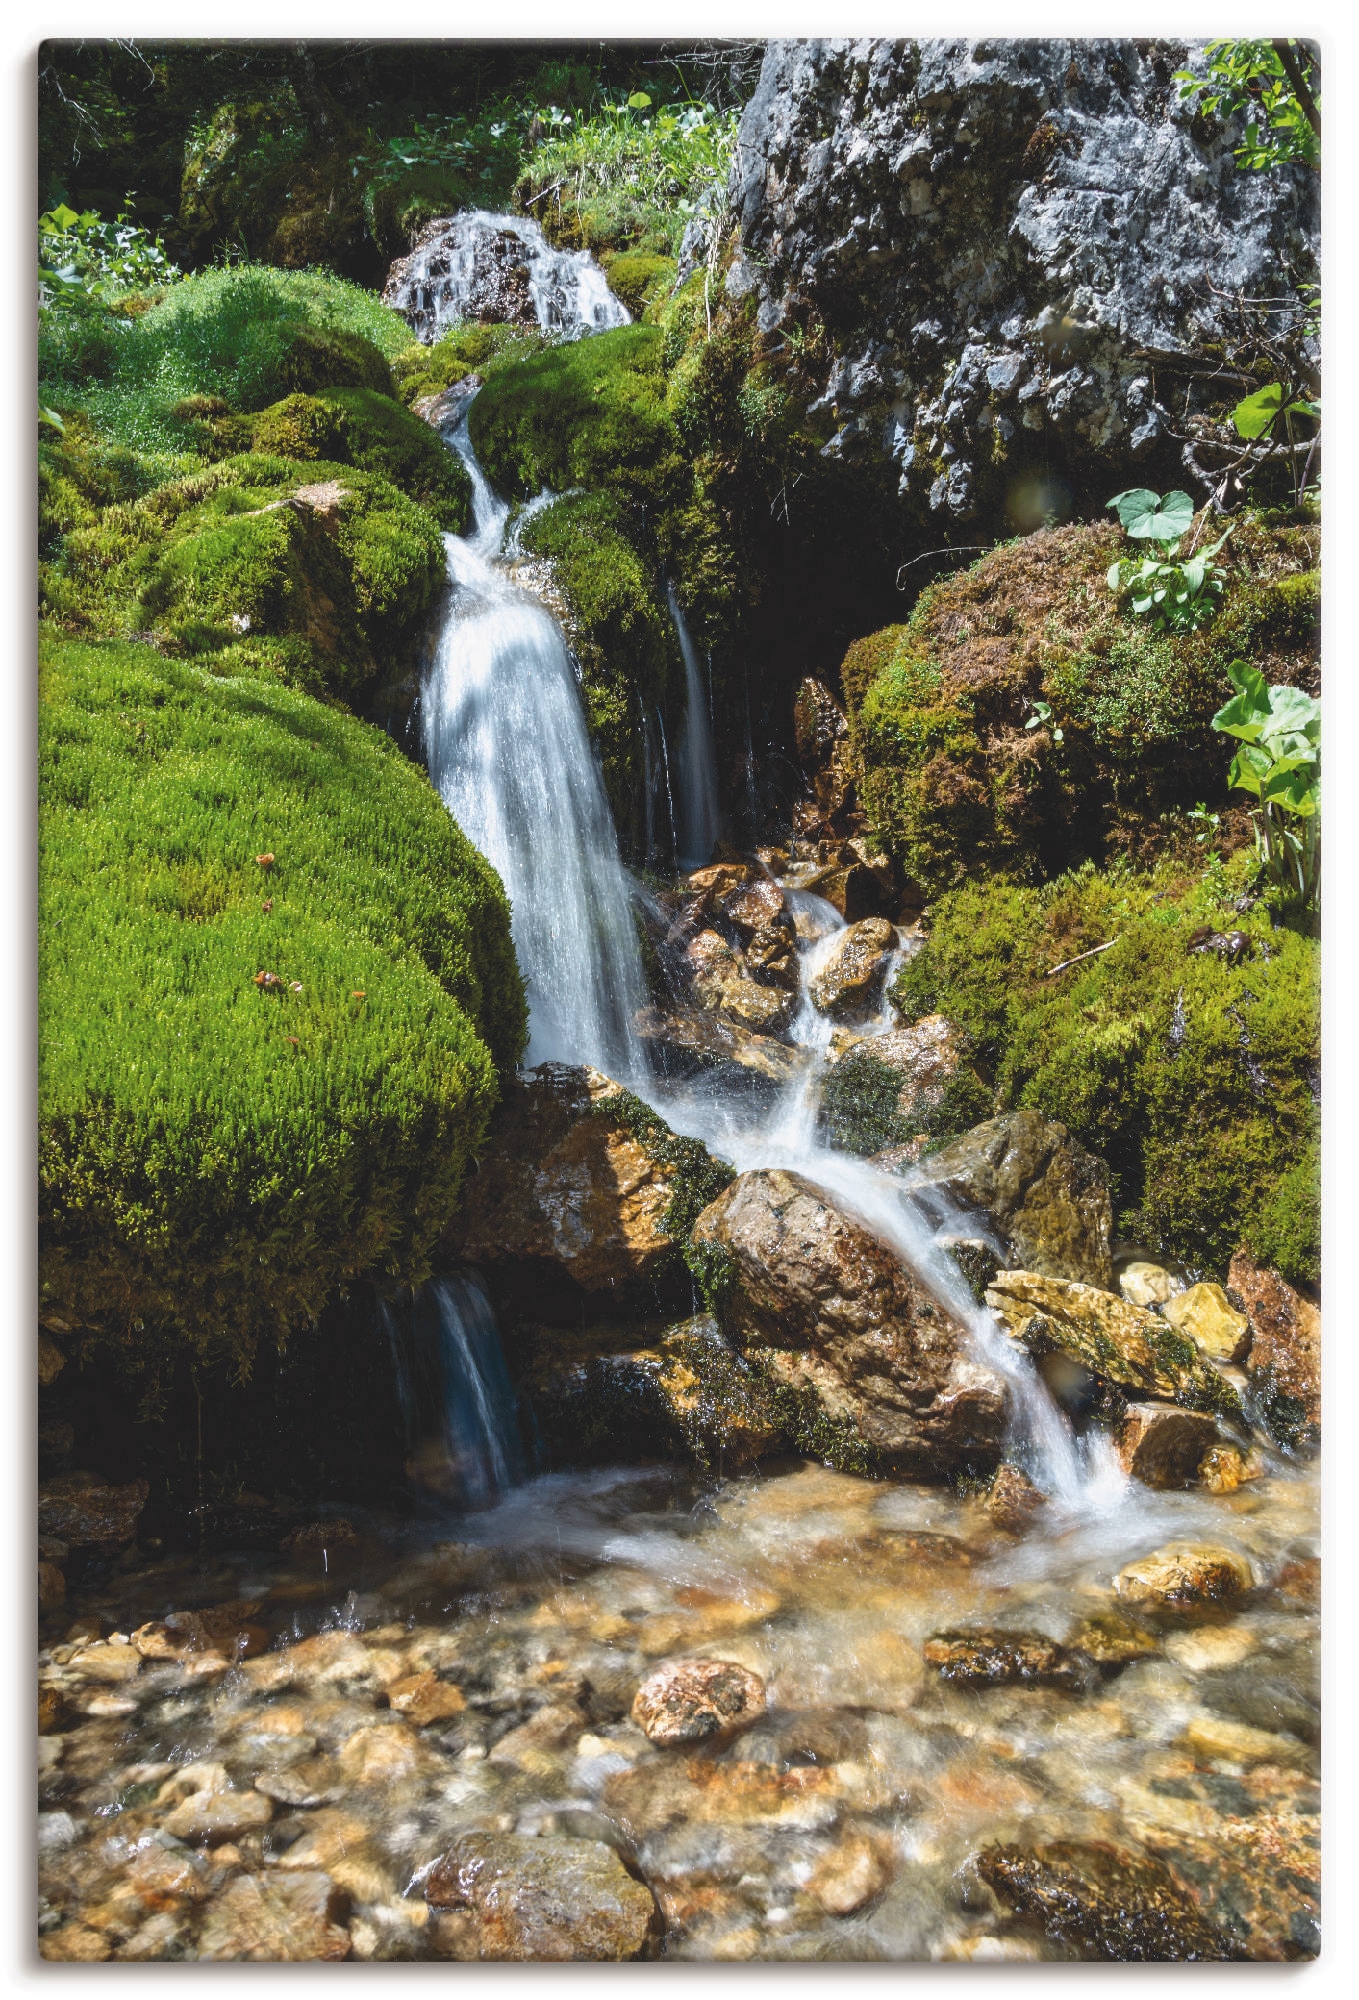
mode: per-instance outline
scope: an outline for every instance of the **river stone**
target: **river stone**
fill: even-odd
[[[749,1356],[821,1414],[848,1444],[854,1441],[885,1469],[936,1475],[962,1465],[994,1463],[1001,1454],[1009,1396],[1003,1379],[974,1357],[967,1329],[933,1297],[890,1248],[835,1204],[832,1197],[799,1175],[773,1168],[743,1175],[699,1216],[691,1238],[700,1255],[709,1254],[727,1286],[723,1318]]]
[[[999,1467],[986,1495],[985,1505],[987,1513],[996,1526],[1009,1533],[1022,1533],[1033,1525],[1035,1517],[1046,1504],[1046,1497],[1019,1467],[1007,1461]]]
[[[1247,1364],[1253,1399],[1275,1440],[1290,1449],[1311,1452],[1319,1448],[1321,1428],[1321,1323],[1319,1310],[1288,1284],[1276,1271],[1257,1265],[1245,1250],[1235,1252],[1228,1274],[1228,1296],[1248,1315],[1252,1339]]]
[[[1072,1139],[1064,1125],[1032,1109],[1021,1109],[986,1121],[935,1151],[905,1175],[906,1184],[929,1206],[941,1209],[944,1220],[954,1206],[984,1214],[1006,1243],[1012,1264],[1048,1277],[1076,1281],[1106,1290],[1112,1282],[1111,1238],[1112,1212],[1106,1172],[1101,1162]]]
[[[737,888],[721,899],[720,908],[727,920],[746,938],[772,925],[785,914],[785,899],[783,891],[776,882],[765,878]]]
[[[647,1008],[640,1012],[633,1023],[638,1034],[651,1045],[653,1056],[669,1075],[675,1071],[675,1051],[690,1059],[679,1064],[680,1071],[717,1072],[732,1066],[747,1073],[746,1082],[755,1077],[774,1085],[785,1085],[806,1065],[805,1053],[769,1036],[760,1035],[716,1015],[696,1009],[673,1009]]]
[[[1129,1303],[1142,1307],[1162,1305],[1174,1296],[1179,1288],[1176,1280],[1167,1269],[1149,1260],[1136,1258],[1119,1268],[1117,1275],[1119,1292]]]
[[[734,1662],[699,1658],[672,1662],[655,1671],[638,1689],[631,1708],[632,1719],[654,1743],[668,1747],[731,1736],[754,1721],[765,1711],[765,1686],[759,1675]]]
[[[143,1478],[121,1486],[110,1485],[89,1473],[76,1471],[47,1480],[40,1485],[38,1515],[40,1532],[59,1538],[76,1547],[121,1546],[135,1538],[137,1522],[149,1494],[149,1482]]]
[[[64,1603],[66,1594],[66,1585],[63,1571],[53,1562],[40,1560],[38,1564],[38,1597],[40,1610],[54,1609]]]
[[[895,926],[880,917],[873,916],[851,924],[810,985],[811,998],[819,1011],[836,1017],[870,1011],[878,1000],[891,955],[899,943]]]
[[[1031,1632],[988,1630],[939,1634],[927,1640],[922,1650],[925,1663],[938,1671],[941,1680],[963,1687],[1042,1686],[1085,1693],[1096,1680],[1089,1660],[1041,1634]]]
[[[342,1960],[350,1954],[350,1935],[343,1922],[348,1900],[325,1873],[299,1870],[287,1872],[247,1873],[234,1876],[207,1908],[198,1944],[198,1958],[205,1960],[285,1961]]]
[[[1230,1839],[1213,1830],[1204,1837],[1139,1820],[1136,1833],[1143,1845],[1193,1887],[1210,1921],[1217,1920],[1243,1941],[1244,1953],[1253,1961],[1294,1962],[1315,1957],[1319,1948],[1320,1853],[1317,1813],[1270,1809],[1230,1820]]]
[[[1232,1308],[1222,1287],[1211,1283],[1198,1283],[1165,1301],[1162,1307],[1163,1317],[1179,1331],[1194,1341],[1200,1352],[1216,1363],[1236,1363],[1243,1359],[1250,1340],[1250,1322],[1246,1315]]]
[[[1158,1314],[1138,1307],[1102,1289],[1025,1270],[1001,1271],[986,1294],[986,1303],[998,1314],[1007,1332],[1037,1356],[1059,1351],[1095,1376],[1145,1397],[1172,1401],[1184,1407],[1241,1419],[1240,1399],[1231,1384]]]
[[[1204,1458],[1217,1437],[1216,1423],[1211,1416],[1162,1403],[1130,1402],[1114,1436],[1116,1452],[1126,1472],[1147,1486],[1163,1489],[1183,1489],[1197,1484]]]
[[[459,1839],[425,1876],[425,1896],[432,1909],[470,1911],[469,1941],[480,1961],[617,1961],[638,1959],[657,1925],[657,1911],[650,1890],[627,1873],[614,1849],[603,1842],[551,1836],[527,1837],[501,1833],[470,1833]]]
[[[164,1831],[186,1842],[213,1845],[236,1841],[241,1835],[267,1825],[272,1817],[272,1807],[268,1798],[258,1790],[204,1789],[194,1792],[170,1813],[163,1822]]]
[[[962,1058],[961,1041],[955,1028],[943,1015],[929,1015],[909,1026],[890,1030],[880,1035],[858,1037],[832,1052],[832,1067],[850,1058],[865,1058],[897,1073],[902,1080],[896,1108],[902,1117],[921,1112],[937,1102],[945,1084],[958,1072]]]
[[[790,992],[797,992],[800,982],[800,968],[798,959],[796,931],[791,918],[785,910],[776,921],[755,931],[745,942],[745,959],[748,972],[757,982],[778,986]]]
[[[511,1082],[476,1169],[466,1183],[447,1247],[486,1272],[499,1287],[558,1318],[568,1298],[604,1294],[618,1307],[635,1297],[654,1307],[657,1284],[684,1272],[666,1217],[687,1163],[720,1180],[721,1172],[698,1141],[676,1139],[665,1124],[616,1083],[593,1069],[546,1063]]]
[[[1233,1603],[1254,1587],[1254,1573],[1248,1560],[1236,1552],[1216,1546],[1173,1543],[1125,1565],[1114,1580],[1116,1593],[1131,1604],[1175,1610],[1194,1609]]]
[[[1135,1962],[1240,1960],[1244,1955],[1231,1939],[1208,1920],[1194,1897],[1159,1861],[1102,1843],[1072,1841],[1033,1847],[998,1845],[983,1849],[976,1858],[977,1871],[1003,1904],[1020,1917],[1038,1924],[1051,1939],[1094,1959]]]

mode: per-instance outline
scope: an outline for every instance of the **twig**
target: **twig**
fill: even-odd
[[[1091,957],[1106,951],[1122,940],[1115,938],[1050,968],[1043,976],[1049,978]]]
[[[982,552],[991,545],[957,545],[950,547],[943,547],[928,551],[900,565],[896,574],[896,588],[902,591],[905,587],[901,580],[906,571],[924,561],[938,555]]]
[[[1319,108],[1295,55],[1288,38],[1272,38],[1272,45],[1293,88],[1294,92],[1318,139],[1321,135],[1321,120]]]

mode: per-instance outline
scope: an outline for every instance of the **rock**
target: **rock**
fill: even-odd
[[[868,1012],[877,1004],[890,959],[898,944],[896,928],[881,917],[869,917],[851,924],[809,985],[813,1002],[820,1011],[836,1017]]]
[[[1264,1764],[1283,1766],[1315,1766],[1315,1752],[1294,1737],[1258,1728],[1215,1714],[1205,1714],[1194,1717],[1186,1728],[1181,1740],[1197,1757],[1243,1767]]]
[[[936,1236],[937,1246],[946,1252],[960,1273],[975,1303],[980,1306],[985,1304],[985,1294],[1002,1267],[1001,1260],[991,1246],[980,1237],[945,1234]],[[914,1165],[928,1141],[922,1138],[913,1149],[892,1149],[874,1157],[878,1163],[890,1166],[895,1172]],[[897,1161],[888,1155],[909,1150],[914,1151],[915,1159]]]
[[[794,700],[793,713],[796,746],[800,762],[809,779],[826,763],[836,745],[848,738],[848,722],[843,708],[824,684],[812,677],[806,677],[800,683]]]
[[[667,1075],[680,1067],[683,1071],[720,1070],[734,1065],[756,1077],[778,1086],[788,1083],[806,1063],[804,1053],[768,1036],[758,1035],[714,1014],[690,1009],[663,1010],[652,1008],[640,1011],[633,1024],[638,1034],[651,1044]],[[694,1059],[691,1063],[678,1066],[673,1062],[673,1051],[681,1051]]]
[[[135,1680],[142,1666],[142,1655],[125,1640],[117,1637],[86,1644],[73,1653],[67,1664],[70,1670],[84,1677],[104,1683],[121,1684]]]
[[[986,1511],[996,1526],[1009,1533],[1023,1533],[1033,1525],[1035,1517],[1046,1504],[1046,1497],[1019,1467],[1007,1462],[999,1466],[988,1490],[985,1502]]]
[[[1239,1625],[1219,1626],[1209,1625],[1175,1634],[1165,1642],[1165,1652],[1176,1664],[1196,1673],[1220,1670],[1238,1665],[1258,1649],[1258,1637],[1247,1628]]]
[[[1129,1603],[1173,1610],[1186,1610],[1232,1603],[1255,1587],[1255,1575],[1247,1558],[1220,1547],[1174,1543],[1126,1565],[1115,1578],[1115,1591]]]
[[[1083,1654],[1101,1667],[1118,1668],[1137,1660],[1155,1657],[1161,1649],[1158,1639],[1143,1625],[1117,1611],[1099,1613],[1081,1620],[1069,1636],[1068,1643],[1072,1650]]]
[[[749,979],[744,961],[715,930],[700,931],[685,950],[685,966],[691,981],[692,997],[704,1008],[756,1034],[778,1034],[787,1027],[795,1010],[795,994]]]
[[[606,1296],[616,1308],[637,1297],[654,1311],[658,1285],[668,1279],[685,1291],[689,1281],[672,1227],[672,1206],[687,1198],[691,1212],[722,1185],[730,1170],[719,1166],[697,1140],[677,1138],[660,1118],[619,1085],[593,1070],[548,1063],[513,1082],[474,1173],[467,1182],[448,1244],[515,1298],[526,1298],[552,1319],[578,1312],[579,1295]]]
[[[1248,1315],[1252,1339],[1247,1365],[1253,1399],[1274,1439],[1289,1449],[1309,1453],[1319,1448],[1321,1420],[1321,1324],[1319,1311],[1273,1270],[1258,1265],[1244,1250],[1238,1250],[1230,1262],[1227,1296]]]
[[[312,1810],[339,1803],[348,1788],[345,1773],[334,1759],[328,1757],[310,1758],[256,1775],[254,1788],[267,1799],[295,1810]]]
[[[890,1470],[935,1474],[960,1465],[994,1463],[1000,1456],[1008,1405],[1006,1385],[996,1373],[974,1359],[967,1330],[931,1296],[893,1251],[803,1177],[776,1169],[745,1174],[697,1218],[692,1238],[696,1254],[710,1258],[726,1289],[722,1318],[741,1346],[776,1382],[794,1392],[803,1410],[818,1419],[818,1456],[837,1446]]]
[[[1137,1834],[1142,1844],[1192,1886],[1208,1918],[1241,1940],[1245,1955],[1255,1961],[1297,1961],[1315,1957],[1320,1946],[1319,1917],[1320,1864],[1318,1816],[1313,1812],[1269,1810],[1218,1821],[1208,1839],[1138,1821]]]
[[[471,1833],[461,1837],[425,1876],[425,1895],[432,1909],[469,1912],[473,1921],[466,1934],[471,1955],[482,1961],[617,1961],[638,1959],[658,1925],[652,1892],[627,1873],[614,1849],[602,1842],[547,1836],[533,1838],[507,1834]]]
[[[70,1921],[39,1938],[39,1953],[44,1960],[54,1962],[81,1963],[103,1962],[112,1958],[113,1943],[105,1934],[77,1921]]]
[[[1222,1287],[1215,1284],[1199,1283],[1165,1301],[1162,1307],[1163,1316],[1175,1329],[1194,1341],[1200,1352],[1216,1363],[1236,1363],[1244,1358],[1250,1342],[1250,1322],[1246,1315],[1232,1309]]]
[[[40,1330],[38,1337],[38,1377],[41,1386],[48,1387],[54,1382],[66,1364],[66,1357],[59,1345],[48,1333]]]
[[[895,1857],[890,1840],[878,1831],[855,1831],[842,1836],[816,1866],[806,1884],[807,1891],[828,1915],[847,1916],[872,1902],[888,1884],[895,1871]]]
[[[1198,1482],[1205,1491],[1223,1495],[1233,1493],[1244,1483],[1260,1476],[1264,1468],[1258,1453],[1244,1451],[1234,1443],[1219,1441],[1210,1446],[1199,1466]]]
[[[768,879],[760,879],[735,889],[721,899],[720,906],[723,916],[747,939],[773,926],[786,915],[785,895],[777,883]]]
[[[164,1621],[151,1621],[131,1634],[134,1647],[145,1657],[156,1659],[182,1659],[190,1655],[214,1652],[222,1656],[225,1665],[236,1658],[258,1655],[267,1643],[267,1631],[251,1622],[261,1607],[261,1599],[235,1602],[199,1611],[170,1613]]]
[[[527,1720],[500,1738],[488,1754],[491,1764],[519,1765],[536,1772],[535,1753],[543,1751],[559,1751],[579,1737],[584,1727],[585,1717],[580,1709],[570,1703],[548,1703]]]
[[[461,1689],[438,1678],[433,1672],[427,1671],[404,1677],[388,1686],[387,1694],[390,1707],[406,1716],[419,1727],[463,1713],[467,1708],[466,1698]]]
[[[38,1525],[42,1534],[55,1536],[75,1547],[121,1546],[135,1538],[137,1522],[149,1495],[149,1482],[144,1479],[113,1487],[89,1473],[73,1472],[42,1482],[39,1489]]]
[[[1058,1643],[1038,1633],[986,1630],[940,1634],[927,1640],[922,1651],[926,1665],[936,1668],[942,1680],[963,1687],[1046,1686],[1079,1693],[1087,1691],[1096,1679],[1089,1661]]]
[[[1215,1420],[1204,1414],[1161,1403],[1130,1403],[1114,1435],[1116,1453],[1128,1474],[1148,1486],[1163,1489],[1183,1489],[1197,1484],[1203,1459],[1217,1437]]]
[[[273,1809],[268,1798],[258,1791],[210,1788],[194,1792],[170,1813],[163,1823],[165,1831],[184,1841],[215,1846],[223,1842],[234,1842],[246,1833],[269,1824]]]
[[[38,1564],[38,1598],[40,1610],[54,1609],[64,1603],[66,1594],[65,1574],[55,1563],[40,1560]]]
[[[652,1741],[666,1748],[733,1735],[759,1718],[765,1710],[765,1688],[760,1676],[733,1662],[714,1660],[682,1660],[662,1667],[639,1686],[631,1708],[632,1719]]]
[[[1165,1864],[1104,1843],[1065,1841],[1034,1847],[998,1845],[983,1849],[976,1857],[977,1871],[1006,1908],[1037,1925],[1053,1940],[1095,1959],[1134,1962],[1240,1960],[1244,1955],[1230,1937],[1207,1919],[1194,1896],[1177,1881]]]
[[[1117,1275],[1119,1293],[1130,1303],[1143,1308],[1164,1304],[1183,1287],[1164,1267],[1145,1259],[1136,1258],[1119,1267]]]
[[[962,1061],[961,1042],[957,1032],[943,1015],[930,1015],[906,1027],[855,1040],[833,1054],[832,1066],[837,1066],[852,1055],[868,1059],[896,1072],[902,1080],[896,1108],[903,1117],[927,1108],[940,1097],[944,1085],[956,1074]]]
[[[791,993],[796,993],[800,985],[800,967],[798,957],[796,931],[790,916],[785,912],[778,921],[757,930],[746,941],[745,956],[748,972],[756,983],[769,984]]]
[[[1243,1421],[1239,1397],[1231,1384],[1158,1314],[1135,1306],[1100,1288],[1023,1270],[1001,1271],[986,1294],[986,1304],[996,1311],[1006,1331],[1037,1356],[1058,1350],[1095,1376],[1146,1397],[1168,1400],[1187,1408]]]
[[[342,1920],[347,1912],[347,1898],[326,1875],[315,1870],[236,1874],[207,1907],[198,1944],[198,1957],[205,1960],[287,1961],[342,1960],[349,1956],[350,1938]]]
[[[487,215],[475,212],[434,219],[426,225],[414,250],[391,264],[382,299],[408,319],[417,339],[436,340],[451,322],[462,320],[536,327],[539,321],[530,286],[530,254],[523,236]]]
[[[904,1177],[923,1204],[961,1206],[985,1216],[1006,1243],[1013,1265],[1048,1276],[1106,1289],[1112,1284],[1111,1238],[1112,1212],[1106,1171],[1101,1162],[1072,1139],[1065,1126],[1032,1109],[1021,1109],[984,1122],[936,1151]]]

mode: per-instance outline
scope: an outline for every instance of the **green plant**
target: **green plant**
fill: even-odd
[[[1263,873],[1284,898],[1305,908],[1315,905],[1319,883],[1320,847],[1320,703],[1296,687],[1270,686],[1256,667],[1236,660],[1227,671],[1237,694],[1213,717],[1213,727],[1241,741],[1229,772],[1229,786],[1246,791],[1259,801],[1252,814],[1256,831],[1256,850]]]
[[[1064,743],[1064,734],[1062,728],[1053,724],[1051,705],[1043,700],[1035,698],[1030,701],[1032,712],[1025,724],[1026,731],[1031,731],[1041,726],[1050,728],[1052,742],[1057,745]]]
[[[1138,616],[1150,614],[1151,623],[1159,629],[1193,631],[1212,617],[1223,588],[1223,569],[1212,560],[1232,533],[1231,529],[1208,547],[1179,560],[1180,541],[1192,524],[1195,509],[1189,495],[1177,489],[1162,497],[1148,489],[1127,489],[1105,504],[1117,513],[1129,539],[1154,543],[1159,553],[1138,558],[1121,557],[1110,566],[1106,579],[1111,592],[1129,597],[1131,610]]]
[[[1218,40],[1207,44],[1208,76],[1202,79],[1186,69],[1175,73],[1182,101],[1197,97],[1201,115],[1246,118],[1244,136],[1234,151],[1240,165],[1259,172],[1291,161],[1318,167],[1320,150],[1320,96],[1313,60],[1305,45],[1290,37],[1270,40]]]
[[[160,238],[134,224],[126,201],[114,222],[106,222],[92,209],[79,213],[62,204],[38,217],[40,298],[45,305],[87,296],[110,300],[131,293],[165,287],[181,277],[180,269],[168,258]]]
[[[515,191],[519,207],[536,216],[546,200],[571,233],[592,246],[630,241],[638,247],[676,255],[687,224],[696,214],[721,203],[736,137],[737,113],[700,100],[656,105],[646,91],[635,91],[628,96],[604,101],[592,117],[574,120],[562,114],[533,155]]]
[[[1294,474],[1294,495],[1296,503],[1301,505],[1314,453],[1315,439],[1311,444],[1304,459],[1300,451],[1293,420],[1297,416],[1318,421],[1321,414],[1320,401],[1303,393],[1296,380],[1285,384],[1276,380],[1257,390],[1239,402],[1232,411],[1232,422],[1238,436],[1249,445],[1261,441],[1272,443],[1278,426],[1282,421],[1286,453]]]

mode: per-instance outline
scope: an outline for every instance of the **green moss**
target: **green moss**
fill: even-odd
[[[661,1220],[663,1230],[679,1245],[688,1245],[697,1216],[736,1180],[735,1168],[712,1155],[700,1140],[675,1134],[656,1112],[628,1090],[604,1098],[593,1107],[596,1113],[624,1126],[642,1146],[651,1161],[671,1176],[671,1196]]]
[[[487,379],[511,363],[543,351],[550,343],[546,335],[535,329],[507,323],[469,324],[452,329],[428,346],[412,342],[395,361],[393,371],[401,398],[407,405],[450,388],[473,372]]]
[[[1315,1148],[1319,954],[1314,940],[1272,927],[1267,911],[1245,894],[1251,866],[1244,855],[1194,877],[1167,863],[1148,873],[1084,867],[1040,889],[1004,880],[966,884],[938,900],[925,947],[901,969],[891,995],[908,1019],[941,1011],[963,1031],[994,1084],[999,1109],[1028,1104],[1060,1120],[1112,1169],[1120,1229],[1207,1276],[1220,1277],[1237,1243],[1270,1247],[1271,1260],[1292,1279],[1312,1279],[1317,1271]],[[1206,934],[1236,933],[1247,941],[1239,963],[1194,947]],[[1106,943],[1112,946],[1051,977],[1052,968]]]
[[[265,679],[215,677],[137,646],[45,642],[41,690],[40,1140],[43,1295],[53,1311],[139,1348],[184,1345],[246,1365],[261,1338],[283,1339],[313,1318],[341,1282],[365,1270],[421,1279],[498,1096],[497,1077],[521,1055],[527,1018],[499,881],[451,821],[426,779],[382,733]]]
[[[776,1422],[798,1451],[837,1471],[862,1477],[873,1476],[884,1471],[880,1456],[865,1440],[851,1420],[829,1417],[812,1391],[797,1389],[773,1376],[767,1375]],[[759,1356],[751,1356],[758,1369]]]
[[[678,266],[672,257],[635,251],[603,252],[600,261],[611,289],[636,319],[640,318],[650,306],[663,300],[673,284]]]
[[[902,1073],[872,1056],[871,1043],[847,1053],[831,1069],[821,1089],[821,1120],[826,1139],[836,1147],[865,1157],[925,1136],[937,1144],[966,1131],[991,1114],[991,1095],[971,1071],[961,1067],[940,1086],[919,1093],[909,1112],[903,1113],[898,1105],[903,1085]]]

